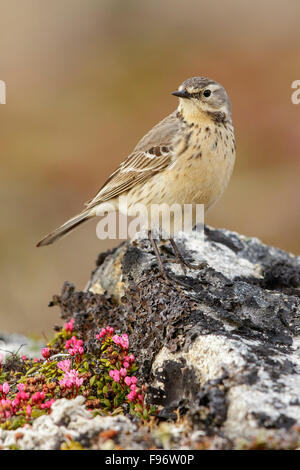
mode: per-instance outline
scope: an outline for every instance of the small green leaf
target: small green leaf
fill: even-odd
[[[95,382],[96,378],[95,374],[94,376],[91,377],[89,383],[90,381],[90,386],[93,386]]]

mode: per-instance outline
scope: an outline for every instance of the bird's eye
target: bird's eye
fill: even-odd
[[[211,94],[211,90],[208,89],[204,91],[203,94],[205,97],[209,97]]]

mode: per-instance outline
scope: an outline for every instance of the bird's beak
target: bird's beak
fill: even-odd
[[[190,98],[190,94],[186,91],[188,90],[184,90],[178,91],[180,90],[173,92],[172,91],[172,95],[173,95],[180,98],[186,98],[186,99]]]

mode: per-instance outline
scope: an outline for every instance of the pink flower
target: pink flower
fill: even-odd
[[[84,350],[82,346],[83,345],[83,341],[81,340],[77,340],[77,339],[74,335],[70,340],[66,341],[65,347],[68,351],[71,356],[74,356],[79,353],[79,355],[82,355],[84,352]]]
[[[12,404],[13,408],[17,408],[19,406],[20,402],[16,397],[12,402]]]
[[[130,387],[133,391],[136,389],[137,379],[135,376],[129,377],[128,375],[126,378],[125,376],[125,381],[126,385]]]
[[[127,350],[129,346],[128,334],[127,336],[127,334],[123,334],[122,337],[122,344],[121,344],[123,348]]]
[[[121,347],[122,350],[127,350],[129,346],[128,334],[123,334],[122,336],[114,335],[112,338],[113,342]]]
[[[64,329],[67,331],[72,332],[74,328],[74,318],[71,318],[70,321],[64,324]]]
[[[4,358],[4,354],[0,352],[0,366]]]
[[[19,391],[16,395],[16,398],[21,401],[28,401],[29,399],[29,393],[27,393],[22,390],[23,391]]]
[[[17,383],[17,388],[19,391],[23,391],[25,388],[25,387],[24,383],[19,383],[18,385]]]
[[[73,369],[68,372],[66,372],[64,376],[59,382],[60,386],[64,388],[72,388],[76,386],[78,388],[81,386],[84,380],[83,378],[79,378],[78,373],[78,371],[74,369]]]
[[[4,382],[3,387],[3,394],[6,395],[9,393],[10,387],[8,383],[6,382]]]
[[[10,407],[11,405],[11,400],[7,399],[2,399],[1,402],[2,406],[6,406]]]
[[[142,404],[144,400],[144,395],[143,394],[139,394],[138,397],[138,399]]]
[[[83,384],[83,380],[85,379],[81,378],[77,378],[76,376],[75,381],[76,388],[77,386],[78,388]]]
[[[115,334],[112,338],[113,342],[118,345],[120,344],[120,340],[121,340],[120,336],[116,335]]]
[[[130,386],[131,384],[131,377],[127,376],[126,378],[125,376],[125,382],[127,386]]]
[[[31,397],[32,402],[36,404],[37,403],[43,401],[45,397],[45,393],[43,392],[38,392],[34,393]]]
[[[30,405],[27,405],[26,410],[26,415],[29,417],[31,417],[32,411],[32,409]]]
[[[50,351],[48,347],[44,347],[46,348],[42,348],[41,353],[44,358],[47,359],[50,357]]]
[[[84,352],[83,346],[82,348],[83,343],[82,339],[77,339],[76,336],[72,336],[72,338],[67,341],[66,342],[65,347],[68,351],[68,353],[72,356],[76,356],[76,354],[79,354],[81,356]]]
[[[98,340],[104,337],[104,335],[105,337],[107,333],[107,329],[106,328],[102,328],[99,334],[96,335],[96,337]]]
[[[105,327],[107,328],[102,328],[100,332],[100,333],[97,334],[96,337],[98,340],[105,337],[106,335],[110,335],[111,336],[114,332],[114,328],[109,326]]]
[[[21,356],[22,360],[25,360],[23,361],[27,360],[27,356],[26,355],[23,355]]]
[[[97,334],[96,337],[98,339],[104,338],[106,335],[110,335],[111,336],[115,330],[110,326],[105,327],[107,328],[103,328],[99,331],[101,332]]]
[[[49,400],[45,403],[40,405],[40,408],[43,409],[47,409],[49,410],[54,402],[55,402],[55,399],[51,398],[53,399]]]
[[[133,391],[132,391],[127,395],[127,399],[131,402],[134,401],[136,397],[136,393]]]
[[[127,373],[127,372],[126,368],[121,368],[120,370],[120,374],[122,377],[126,377]]]
[[[58,369],[63,370],[61,371],[68,372],[70,370],[71,362],[69,359],[67,359],[57,363],[57,365]]]
[[[109,374],[112,379],[116,382],[119,382],[120,380],[120,372],[117,370],[112,370],[108,372],[110,373]]]
[[[129,357],[128,355],[124,357],[124,364],[123,362],[124,367],[129,368],[131,363],[133,363],[135,359],[135,357],[132,353]],[[125,363],[126,365],[126,366],[124,365]]]

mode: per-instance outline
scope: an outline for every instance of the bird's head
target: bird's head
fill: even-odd
[[[205,119],[210,119],[218,121],[231,122],[231,104],[228,96],[222,85],[210,79],[202,77],[192,77],[183,82],[179,87],[178,90],[172,93],[175,96],[179,97],[179,109],[184,119],[190,122],[196,122]]]

